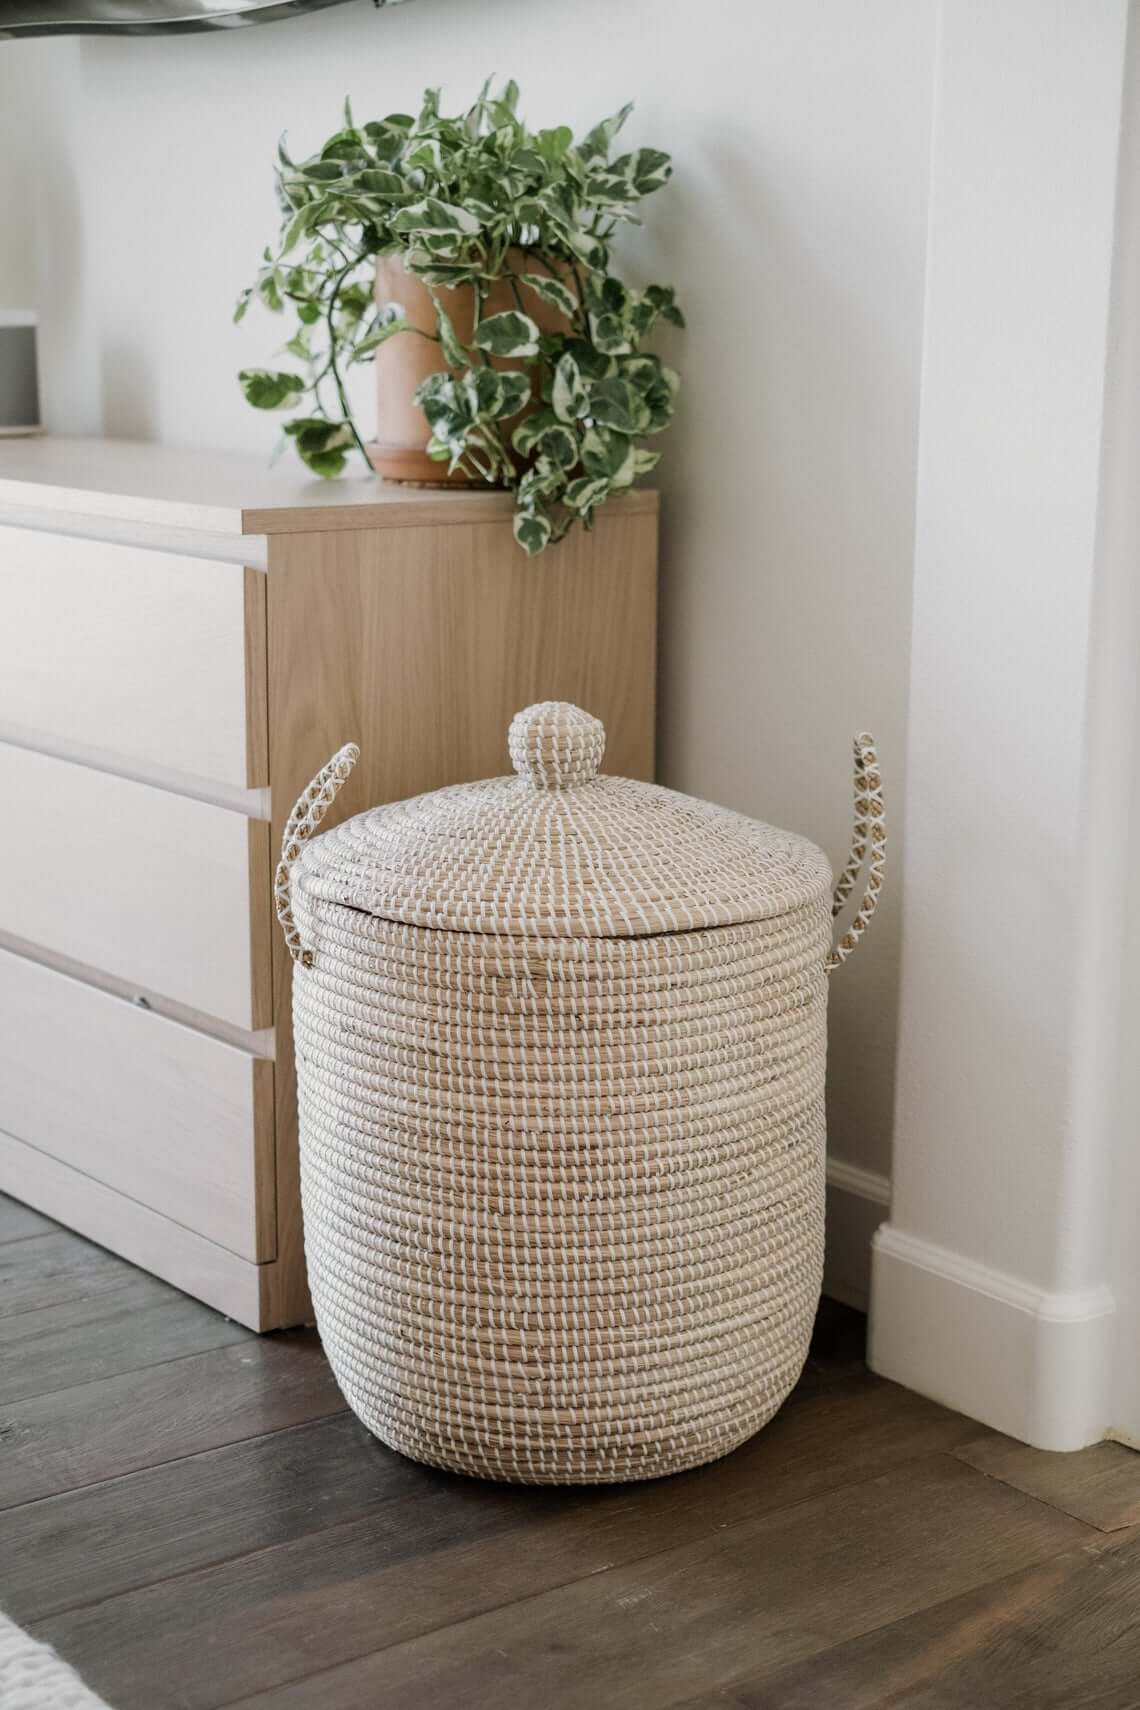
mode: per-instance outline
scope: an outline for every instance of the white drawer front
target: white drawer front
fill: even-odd
[[[251,1261],[272,1255],[272,1201],[261,1207],[262,1236],[258,1240],[258,1166],[268,1178],[271,1160],[258,1157],[272,1093],[272,1064],[16,956],[0,950],[0,1129]]]
[[[257,589],[261,580],[236,565],[10,527],[0,527],[0,724],[42,734],[48,744],[73,742],[139,764],[241,787],[265,785],[262,763],[265,710],[260,674],[265,636],[257,634],[260,607],[254,610],[249,637],[251,686],[247,691],[246,576]]]
[[[268,954],[253,955],[253,932],[265,943],[270,875],[264,824],[227,809],[34,752],[0,744],[0,795],[9,820],[0,843],[0,930],[246,1030],[269,1025]],[[264,850],[264,866],[250,855]]]

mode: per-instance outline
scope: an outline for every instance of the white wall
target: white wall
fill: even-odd
[[[280,130],[304,150],[334,126],[346,91],[361,118],[410,105],[429,81],[459,106],[489,71],[519,79],[528,116],[583,125],[631,97],[638,104],[629,135],[673,150],[677,179],[647,210],[647,228],[625,251],[631,270],[677,282],[692,328],[674,347],[685,390],[665,461],[662,766],[665,781],[814,834],[841,863],[849,830],[849,736],[865,725],[880,735],[894,820],[901,815],[909,648],[912,529],[934,18],[934,0],[738,0],[704,11],[682,0],[425,0],[379,15],[364,1],[299,21],[211,36],[82,43],[82,99],[55,122],[69,147],[51,174],[83,185],[78,215],[40,230],[44,279],[69,279],[94,311],[96,371],[67,357],[60,327],[46,328],[49,420],[58,431],[96,419],[112,434],[267,450],[276,429],[242,404],[233,372],[269,353],[272,326],[231,328],[231,304],[275,226],[271,163]],[[859,1167],[889,1170],[897,990],[898,839],[886,904],[858,959],[836,979],[832,1033],[832,1148]],[[44,54],[36,44],[1,44],[0,76]]]
[[[1121,375],[1115,412],[1106,393],[1129,0],[944,0],[939,34],[918,493],[896,1166],[891,1224],[877,1236],[872,1356],[876,1369],[1045,1448],[1071,1448],[1100,1437],[1108,1424],[1107,1359],[1113,1310],[1109,1191],[1122,920],[1130,905],[1127,856],[1128,747],[1135,727],[1135,445],[1112,441],[1135,426],[1134,371]]]

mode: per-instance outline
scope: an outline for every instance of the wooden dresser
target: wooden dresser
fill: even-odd
[[[519,707],[544,698],[578,701],[607,724],[607,770],[648,778],[653,774],[657,496],[638,491],[606,508],[594,529],[531,561],[512,542],[508,496],[387,487],[366,478],[327,484],[265,469],[260,460],[107,442],[40,439],[0,444],[0,1052],[0,1187],[253,1327],[267,1329],[308,1317],[298,1192],[289,959],[271,914],[271,876],[285,819],[297,795],[337,746],[357,740],[363,755],[334,817],[450,783],[506,771],[506,725]]]

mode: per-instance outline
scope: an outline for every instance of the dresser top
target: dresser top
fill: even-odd
[[[308,476],[294,458],[271,468],[257,455],[179,449],[124,441],[45,437],[0,439],[0,522],[6,510],[47,512],[111,519],[125,523],[235,535],[470,523],[509,517],[514,509],[512,495],[503,492],[426,489],[386,483],[375,477],[353,473],[327,482]],[[626,510],[656,509],[657,493],[641,489],[619,500]]]

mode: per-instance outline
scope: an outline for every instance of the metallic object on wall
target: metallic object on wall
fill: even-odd
[[[32,312],[0,309],[0,437],[40,432],[40,417],[36,344],[37,322]]]
[[[267,22],[346,2],[342,0],[0,0],[0,39],[22,36],[78,34],[98,35],[168,33],[231,28]],[[398,0],[372,0],[378,7]]]

